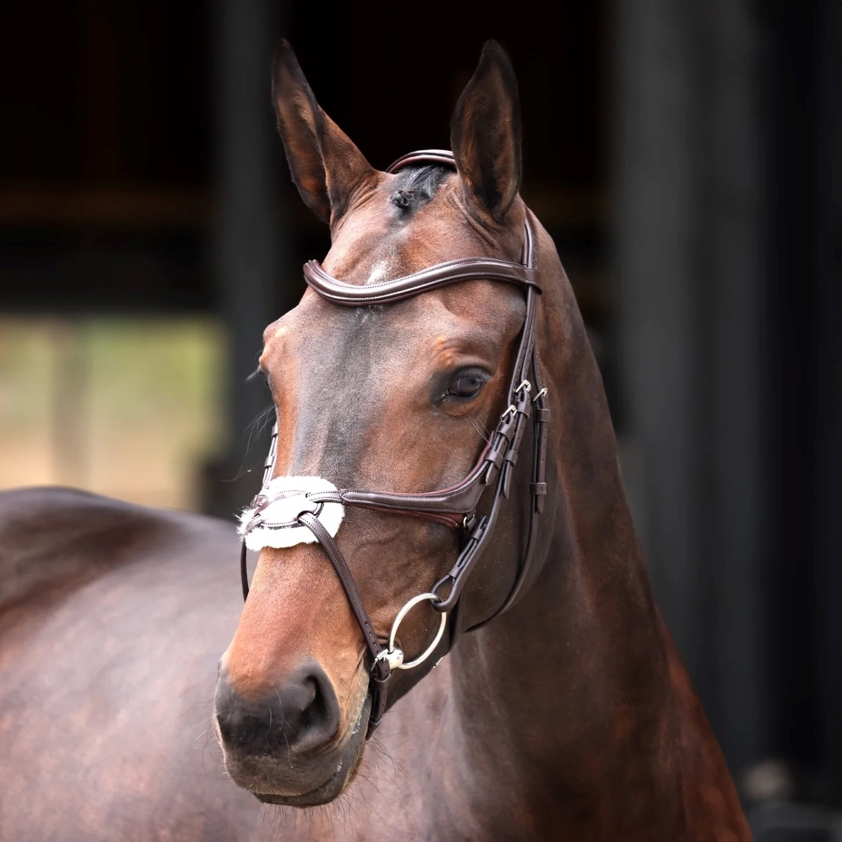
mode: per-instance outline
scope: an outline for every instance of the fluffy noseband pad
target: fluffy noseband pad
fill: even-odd
[[[248,550],[259,551],[265,547],[278,548],[290,547],[302,543],[315,543],[317,539],[310,529],[297,522],[296,517],[304,511],[313,511],[313,503],[307,499],[307,495],[314,492],[337,491],[337,487],[324,478],[285,476],[273,479],[261,492],[259,496],[270,501],[262,507],[249,507],[241,513],[238,533],[244,538]],[[326,502],[317,504],[315,514],[333,538],[336,534],[344,516],[344,507],[341,503]]]

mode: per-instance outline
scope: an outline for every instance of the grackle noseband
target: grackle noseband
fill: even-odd
[[[241,574],[244,600],[249,592],[246,558],[246,537],[258,527],[269,530],[305,526],[324,549],[336,571],[364,637],[370,658],[371,709],[367,736],[380,724],[386,708],[388,682],[393,669],[409,669],[425,661],[438,645],[451,613],[451,634],[447,646],[448,652],[461,632],[460,599],[467,580],[489,539],[499,515],[502,498],[508,497],[527,418],[533,418],[533,451],[527,543],[513,586],[505,601],[492,615],[469,630],[477,629],[512,606],[530,569],[533,557],[538,517],[543,510],[546,492],[545,465],[549,410],[539,371],[535,337],[538,302],[541,290],[538,273],[533,264],[533,234],[527,210],[521,263],[489,258],[466,258],[441,263],[402,278],[359,286],[342,282],[325,273],[317,261],[309,261],[303,269],[307,284],[325,299],[342,306],[363,306],[398,301],[446,285],[477,278],[521,285],[526,292],[526,314],[509,390],[510,401],[473,470],[455,487],[417,494],[364,491],[347,489],[303,492],[292,519],[279,524],[263,516],[278,496],[268,489],[275,468],[278,428],[275,423],[261,491],[254,499],[249,519],[242,527]],[[324,504],[335,503],[378,511],[424,517],[463,530],[464,540],[455,565],[427,592],[414,597],[398,612],[385,647],[378,638],[343,555],[320,518]],[[426,651],[408,663],[395,643],[398,627],[410,609],[426,600],[442,615],[438,632]],[[441,150],[425,150],[408,154],[391,165],[387,172],[418,164],[436,164],[455,168],[452,152]],[[479,501],[488,487],[493,488],[489,513],[477,515]]]

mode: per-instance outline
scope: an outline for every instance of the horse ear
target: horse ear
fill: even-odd
[[[522,169],[520,104],[515,74],[508,57],[497,42],[489,40],[484,45],[477,69],[458,100],[451,122],[451,144],[467,203],[493,216],[494,221],[502,222],[520,188]]]
[[[293,180],[303,200],[319,218],[328,223],[334,222],[346,210],[349,199],[362,181],[373,174],[374,170],[359,150],[319,106],[290,45],[286,40],[282,40],[275,54],[272,73],[274,105],[277,117],[277,127],[283,143]]]

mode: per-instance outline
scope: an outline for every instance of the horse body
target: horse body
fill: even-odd
[[[461,640],[435,670],[432,663],[392,678],[395,703],[366,752],[358,734],[365,723],[368,676],[358,628],[320,546],[262,550],[242,617],[236,602],[234,535],[228,525],[194,516],[158,513],[69,492],[31,491],[0,495],[0,580],[20,582],[0,607],[0,837],[20,839],[392,840],[748,840],[749,833],[725,763],[654,603],[622,486],[613,432],[599,374],[574,297],[549,235],[537,223],[537,260],[544,281],[537,340],[551,408],[547,509],[542,517],[535,571],[511,609]],[[308,292],[300,307],[267,329],[264,357],[283,430],[278,442],[278,471],[321,474],[355,486],[436,489],[464,475],[476,453],[463,445],[467,417],[480,429],[498,414],[523,306],[518,292],[482,281],[350,315]],[[526,210],[519,200],[519,135],[506,135],[518,114],[505,58],[490,50],[458,107],[453,132],[458,174],[439,175],[415,211],[406,180],[375,173],[316,105],[293,59],[283,57],[275,79],[281,130],[295,181],[309,205],[332,222],[334,245],[325,265],[334,274],[366,282],[468,254],[516,257]],[[384,513],[350,511],[338,536],[381,636],[408,597],[428,588],[455,545],[447,528]],[[524,535],[523,501],[530,476],[519,472],[492,549],[483,556],[466,592],[467,627],[491,615],[510,590]],[[486,389],[467,402],[430,406],[419,384],[434,377],[421,348],[451,370],[488,370]],[[222,745],[226,769],[238,784],[273,804],[336,803],[309,810],[267,807],[223,777],[218,754],[202,749],[211,720]],[[435,625],[431,610],[408,617],[405,634],[411,651],[420,651]],[[489,147],[483,152],[482,107],[502,102]],[[219,653],[234,634],[221,665],[213,716],[208,707]]]
[[[218,650],[236,624],[238,609],[225,550],[237,552],[230,527],[204,518],[159,512],[65,489],[30,489],[0,494],[0,576],[6,586],[0,609],[0,838],[6,840],[96,840],[168,838],[189,839],[233,839],[256,818],[252,798],[228,784],[218,761],[205,749]]]

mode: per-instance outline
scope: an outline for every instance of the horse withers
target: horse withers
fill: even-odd
[[[260,552],[244,608],[237,622],[230,571],[236,542],[228,526],[193,516],[158,513],[64,492],[36,491],[0,496],[0,563],[38,572],[43,582],[7,600],[0,642],[0,741],[6,765],[0,819],[2,838],[108,838],[108,823],[134,816],[134,838],[436,840],[745,840],[751,838],[723,758],[654,602],[621,482],[615,441],[601,382],[575,300],[551,240],[520,198],[521,130],[515,75],[502,49],[490,41],[451,118],[452,153],[428,151],[405,159],[389,172],[376,171],[318,105],[289,46],[280,46],[274,67],[275,106],[292,177],[307,205],[331,226],[332,246],[322,265],[307,266],[308,289],[298,306],[266,329],[260,365],[276,407],[278,428],[264,489],[242,519],[242,538]],[[211,720],[232,782],[218,782],[202,768],[177,725],[191,692],[198,702],[213,648],[230,628],[234,635],[221,660]],[[260,820],[259,809],[277,810],[283,826]],[[52,525],[71,521],[71,534]]]

